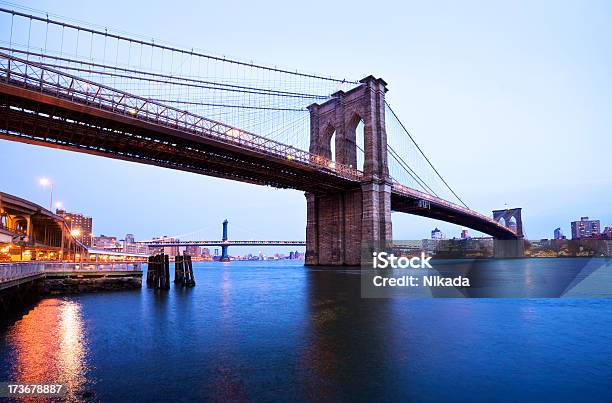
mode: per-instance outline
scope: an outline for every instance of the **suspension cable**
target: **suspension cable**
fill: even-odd
[[[164,99],[148,98],[149,100],[162,103],[174,103],[187,105],[204,106],[218,107],[233,108],[248,109],[261,110],[284,111],[297,112],[307,112],[307,108],[288,108],[270,107],[258,106],[236,105],[227,104],[211,103],[173,99]]]
[[[391,155],[400,165],[426,192],[430,192],[437,197],[439,196],[415,171],[411,169],[409,165],[406,162],[392,147],[388,145],[388,149]]]
[[[434,166],[429,159],[425,154],[401,121],[391,107],[387,101],[385,101],[386,106],[387,106],[395,118],[399,123],[402,128],[409,137],[413,143],[439,178],[440,178],[445,185],[458,200],[467,208],[469,208],[457,194],[449,185]]]
[[[113,70],[162,78],[216,86],[221,87],[227,87],[232,89],[257,91],[256,94],[294,97],[301,98],[329,99],[329,96],[323,95],[293,92],[270,89],[217,82],[185,77],[158,73],[149,72],[144,70],[131,69],[81,60],[55,56],[0,46],[0,50],[16,53],[24,54],[37,57],[50,59],[87,66]],[[178,83],[162,80],[156,80],[133,76],[119,74],[106,71],[101,71],[44,62],[36,62],[42,65],[49,67],[109,76],[169,84],[180,85],[189,85],[184,83]],[[205,86],[190,85],[194,87],[230,91],[224,88],[212,88]],[[247,92],[245,91],[235,91],[238,92]]]
[[[283,69],[235,60],[203,53],[196,51],[182,49],[156,43],[152,40],[151,42],[111,33],[69,23],[25,13],[0,7],[0,12],[6,13],[63,27],[99,35],[137,44],[149,46],[168,51],[180,53],[186,55],[195,56],[212,60],[243,66],[297,76],[341,83],[358,84],[360,82],[322,76]]]

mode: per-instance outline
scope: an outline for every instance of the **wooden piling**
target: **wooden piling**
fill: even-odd
[[[162,288],[166,289],[170,289],[170,280],[169,259],[169,255],[163,255],[164,257],[164,262],[163,279]]]
[[[162,253],[157,255],[149,256],[148,260],[147,277],[147,285],[149,288],[162,289],[170,289],[170,271],[169,256]],[[175,257],[174,269],[175,273],[174,283],[178,285],[190,287],[195,286],[195,280],[193,272],[192,259],[190,255],[183,254]]]
[[[170,289],[169,260],[169,256],[162,253],[160,254],[151,256],[148,258],[147,279],[147,285],[149,288],[162,289]]]
[[[176,255],[178,256],[175,256],[175,272],[174,283],[177,284],[182,284],[184,280],[184,257],[180,255]]]
[[[159,262],[158,260],[157,278],[157,286],[156,288],[160,289],[164,288],[164,282],[165,260],[165,256],[163,253],[158,256]]]
[[[147,287],[151,288],[152,287],[154,286],[154,277],[155,264],[154,260],[155,256],[150,256],[148,257],[147,272],[147,276],[146,281]]]
[[[185,255],[186,259],[185,274],[186,274],[185,283],[186,286],[191,287],[195,286],[195,280],[193,272],[192,259],[190,255]]]

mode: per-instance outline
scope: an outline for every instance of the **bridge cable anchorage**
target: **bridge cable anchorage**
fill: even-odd
[[[399,123],[403,130],[405,132],[429,165],[444,184],[456,198],[460,201],[462,205],[469,209],[467,205],[457,194],[450,186],[435,167],[417,143],[396,114],[391,107],[389,103],[385,101],[386,105],[389,109],[398,123]]]

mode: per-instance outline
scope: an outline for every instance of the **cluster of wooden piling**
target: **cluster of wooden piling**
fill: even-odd
[[[148,260],[147,279],[146,281],[149,288],[162,289],[170,289],[170,281],[169,256],[162,253],[157,255],[149,256]],[[184,254],[175,257],[175,276],[174,283],[183,286],[190,287],[195,286],[195,280],[193,272],[192,260],[190,255]]]
[[[195,286],[195,281],[193,273],[192,260],[190,255],[185,254],[183,255],[179,255],[175,257],[175,276],[174,283],[189,287]]]
[[[162,253],[157,255],[149,256],[148,260],[147,279],[147,287],[158,289],[170,289],[169,256]]]

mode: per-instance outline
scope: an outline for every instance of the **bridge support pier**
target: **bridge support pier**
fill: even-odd
[[[221,246],[222,250],[222,253],[220,259],[221,262],[229,262],[230,260],[228,253],[228,245],[223,245]],[[226,218],[223,223],[222,241],[225,242],[228,240],[228,221]]]
[[[391,231],[391,183],[382,183],[369,182],[362,184],[361,189],[355,189],[333,194],[323,195],[306,194],[307,204],[306,249],[305,265],[357,265],[361,264],[362,253],[370,254],[369,250],[383,249],[392,238]]]
[[[361,85],[347,92],[339,91],[328,102],[309,105],[310,117],[310,152],[357,169],[357,126],[363,121],[363,141],[364,147],[363,178],[359,187],[326,194],[306,193],[307,205],[306,250],[305,265],[360,265],[363,249],[382,249],[392,240],[391,227],[391,180],[388,173],[387,154],[387,140],[385,126],[385,100],[386,84],[383,80],[369,76],[360,81]],[[335,155],[331,155],[331,141],[335,133]]]
[[[524,239],[508,240],[502,240],[494,239],[494,254],[495,258],[520,258],[524,257]]]
[[[222,245],[222,253],[220,259],[221,262],[226,262],[230,261],[228,253],[228,246],[226,245]]]

